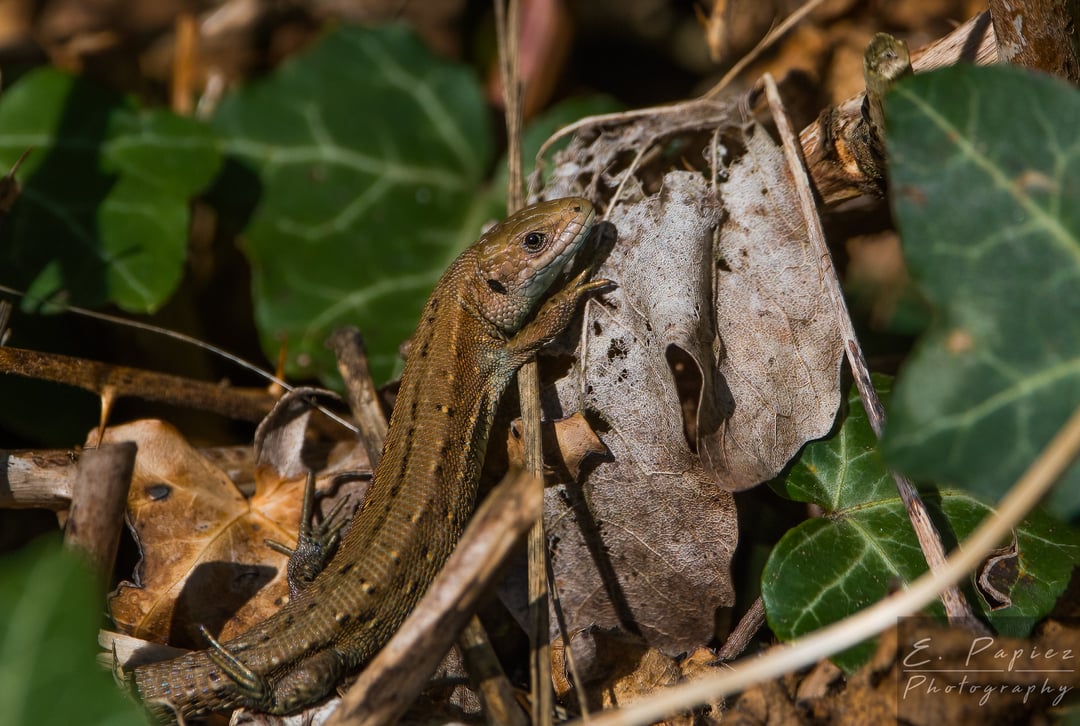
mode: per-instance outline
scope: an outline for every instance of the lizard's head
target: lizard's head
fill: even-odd
[[[585,240],[594,225],[595,213],[592,203],[582,198],[572,197],[539,203],[525,208],[488,230],[473,247],[479,275],[476,302],[485,318],[507,333],[518,329]]]

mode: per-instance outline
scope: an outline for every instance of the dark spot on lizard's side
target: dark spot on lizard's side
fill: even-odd
[[[405,440],[405,449],[401,458],[397,478],[399,482],[405,479],[406,472],[412,451],[412,446],[414,439],[413,435],[415,431],[415,427],[410,427],[409,434]]]
[[[217,683],[220,679],[220,674],[216,671],[210,671],[208,675],[208,679],[215,683]]]
[[[355,567],[356,563],[354,560],[343,565],[339,570],[339,574],[343,576],[346,575]]]
[[[443,476],[444,468],[441,462],[435,464],[434,472],[436,476],[441,477]]]
[[[308,611],[312,611],[318,607],[318,602],[314,600],[312,600],[307,604],[306,608]]]
[[[343,627],[347,625],[352,619],[349,613],[345,612],[337,612],[334,616],[335,620],[339,626]]]

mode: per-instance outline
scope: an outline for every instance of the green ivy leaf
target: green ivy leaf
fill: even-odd
[[[957,485],[995,500],[1018,478],[1080,402],[1080,147],[1073,120],[1080,115],[1080,91],[1057,80],[1008,66],[985,68],[959,66],[917,76],[902,83],[887,99],[888,143],[893,204],[911,274],[937,315],[899,376],[883,446],[888,460],[912,477]],[[1080,464],[1074,464],[1052,494],[1049,505],[1066,517],[1080,515]]]
[[[784,495],[794,500],[816,503],[824,516],[808,520],[787,532],[771,553],[762,575],[762,594],[770,627],[779,638],[787,641],[848,616],[876,602],[902,583],[909,583],[926,572],[926,564],[888,468],[875,447],[875,438],[855,388],[848,398],[846,417],[838,432],[829,439],[808,444],[785,479],[776,484]],[[1010,561],[1014,575],[1005,589],[1012,605],[996,610],[972,593],[984,615],[999,632],[1023,637],[1050,610],[1067,585],[1073,569],[1080,560],[1080,534],[1037,510],[1016,527],[1018,557]],[[969,535],[992,509],[964,491],[927,489],[921,493],[948,550]],[[868,641],[834,656],[833,661],[850,673],[872,654],[874,645]]]
[[[265,350],[274,359],[283,341],[287,346],[290,372],[306,375],[333,371],[333,361],[323,343],[333,329],[344,324],[356,325],[364,332],[375,377],[388,378],[397,361],[396,348],[412,331],[426,297],[449,262],[477,236],[491,208],[480,187],[491,161],[490,130],[478,82],[467,68],[436,58],[402,26],[375,29],[342,27],[330,33],[307,53],[294,57],[268,78],[242,90],[221,104],[214,121],[236,163],[231,172],[232,185],[218,184],[228,194],[256,201],[245,230],[246,250],[253,267],[256,316]]]
[[[30,292],[30,306],[61,296],[68,302],[93,307],[110,301],[132,312],[154,312],[178,286],[186,259],[189,199],[212,180],[221,162],[215,138],[203,124],[164,112],[139,110],[132,99],[113,94],[63,72],[47,68],[30,73],[0,97],[0,167],[10,169],[27,149],[32,149],[16,176],[23,190],[0,229],[0,280]]]
[[[30,547],[16,555],[0,561],[0,710],[4,724],[11,726],[50,724],[84,724],[88,726],[141,726],[145,720],[138,707],[123,696],[109,674],[96,665],[97,644],[96,637],[102,602],[89,572],[77,557],[52,542]]]

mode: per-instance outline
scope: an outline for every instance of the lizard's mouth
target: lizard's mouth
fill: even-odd
[[[593,255],[600,243],[602,235],[607,234],[606,229],[610,229],[612,225],[602,222],[594,224],[595,214],[594,210],[582,225],[583,230],[581,238],[577,242],[563,267],[558,281],[560,285],[572,279],[589,265],[597,266],[597,261]]]

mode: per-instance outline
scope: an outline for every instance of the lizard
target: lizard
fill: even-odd
[[[323,700],[345,676],[358,670],[380,650],[416,604],[453,549],[474,506],[489,434],[500,398],[520,367],[570,323],[583,300],[614,285],[606,279],[589,280],[589,267],[540,303],[594,228],[595,212],[590,201],[575,197],[543,202],[524,208],[487,231],[448,267],[426,302],[407,357],[382,454],[365,498],[327,564],[274,615],[222,645],[206,634],[212,647],[165,661],[135,667],[131,679],[138,694],[156,715],[189,718],[242,707],[273,714],[290,714]]]

